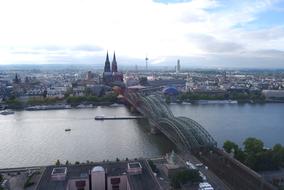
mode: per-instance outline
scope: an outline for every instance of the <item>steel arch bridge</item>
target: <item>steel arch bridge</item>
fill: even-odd
[[[161,98],[158,94],[145,95],[145,93],[133,92],[125,92],[125,99],[135,108],[142,114],[149,119],[150,123],[156,128],[160,131],[178,147],[181,151],[189,151],[193,149],[204,147],[217,147],[217,143],[213,138],[200,124],[193,120],[189,118],[183,117],[175,117],[171,111],[168,106]]]

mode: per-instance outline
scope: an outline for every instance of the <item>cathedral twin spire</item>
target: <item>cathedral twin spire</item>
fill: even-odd
[[[116,60],[115,51],[114,54],[112,62],[112,69],[111,71],[109,58],[108,53],[107,51],[106,59],[105,63],[104,72],[117,72],[117,64]]]
[[[116,59],[115,52],[114,52],[112,64],[112,72],[117,72],[118,71],[117,68],[117,64]]]

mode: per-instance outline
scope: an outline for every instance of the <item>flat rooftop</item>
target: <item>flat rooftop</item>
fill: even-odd
[[[66,167],[67,169],[66,179],[63,181],[54,181],[51,179],[51,175],[54,168],[58,168],[58,166],[50,166],[46,167],[38,186],[37,190],[66,190],[68,180],[73,179],[84,179],[88,178],[89,171],[90,171],[96,166],[101,166],[106,170],[107,177],[114,176],[127,175],[129,183],[131,190],[143,190],[147,189],[156,190],[160,189],[159,186],[153,176],[150,172],[147,166],[146,160],[142,159],[134,162],[133,161],[107,162],[101,162],[92,164],[72,165],[65,166],[61,166],[62,168]],[[142,174],[136,175],[128,175],[127,172],[128,163],[134,163],[134,166],[141,164],[142,169]]]
[[[139,162],[132,162],[134,163],[130,163],[128,164],[130,168],[141,168],[141,166]]]
[[[52,174],[65,174],[67,172],[67,168],[65,167],[59,167],[57,168],[53,168]]]
[[[142,160],[144,161],[139,161],[143,169],[142,170],[142,174],[140,175],[128,175],[129,183],[131,190],[149,190],[147,189],[155,190],[159,190],[161,189],[159,185],[155,180],[153,174],[151,174],[150,168],[147,168],[147,165],[146,160]]]

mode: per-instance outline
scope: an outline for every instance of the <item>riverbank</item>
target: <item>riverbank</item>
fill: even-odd
[[[101,103],[91,104],[81,104],[77,105],[63,104],[58,104],[44,105],[28,106],[16,107],[5,106],[4,105],[3,110],[6,109],[17,111],[24,111],[22,110],[31,111],[50,110],[56,110],[73,109],[82,109],[95,108],[99,106],[109,106],[111,107],[124,106],[124,104],[120,104],[111,102],[99,102]]]
[[[284,101],[270,100],[261,101],[253,100],[207,100],[203,99],[205,100],[196,100],[182,101],[170,102],[170,104],[199,104],[203,105],[210,104],[258,104],[275,103],[284,103]]]
[[[211,92],[183,92],[179,94],[176,98],[176,101],[181,101],[181,102],[185,101],[189,102],[216,101],[236,101],[239,103],[261,103],[272,102],[283,103],[284,101],[283,99],[269,99],[260,92],[232,92],[228,91],[226,92],[221,92],[217,93]]]
[[[0,108],[6,109],[21,110],[37,110],[58,109],[69,109],[79,107],[77,108],[82,108],[98,106],[107,106],[116,103],[120,103],[117,98],[117,94],[111,93],[100,97],[94,96],[71,96],[63,98],[52,98],[48,97],[44,98],[45,97],[30,98],[26,100],[16,99],[11,99],[6,101],[1,104],[0,103]]]
[[[50,104],[32,105],[34,106],[22,104],[21,106],[13,106],[5,104],[0,105],[0,110],[9,109],[9,110],[20,111],[25,110],[29,111],[46,110],[54,110],[75,109],[81,109],[94,108],[98,106],[123,106],[126,104],[119,102],[120,103],[114,102],[98,102],[94,103],[74,104],[67,104],[63,102],[64,103],[54,104]],[[269,100],[265,101],[239,100],[240,101],[234,100],[190,100],[192,101],[175,102],[171,102],[168,104],[175,104],[188,105],[192,104],[197,105],[203,105],[218,104],[222,105],[223,104],[265,104],[273,103],[277,104],[278,103],[283,104],[284,102],[284,101]]]

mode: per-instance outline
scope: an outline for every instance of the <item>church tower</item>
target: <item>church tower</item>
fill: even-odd
[[[104,72],[111,72],[110,67],[110,63],[108,53],[107,51],[106,59],[105,63]]]
[[[119,85],[124,86],[122,85],[123,81],[123,74],[122,72],[118,72],[117,62],[115,52],[114,53],[112,63],[111,63],[112,65],[110,67],[109,55],[108,57],[108,52],[107,52],[104,69],[103,76],[102,80],[103,84],[111,86],[112,86],[116,85],[121,86]]]
[[[114,53],[112,64],[112,72],[118,72],[117,67],[117,63],[116,59],[115,52]]]

